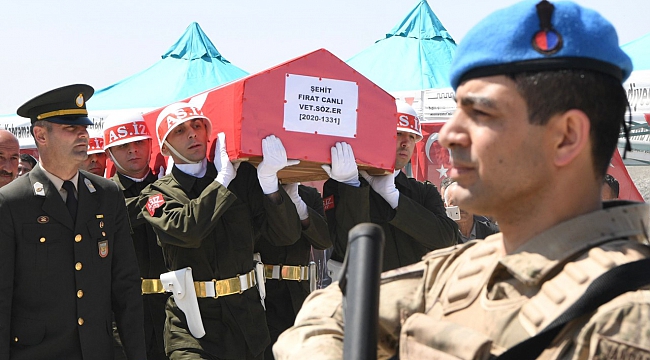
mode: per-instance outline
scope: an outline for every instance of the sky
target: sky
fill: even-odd
[[[233,0],[229,1],[219,0],[19,0],[0,3],[0,46],[4,49],[0,57],[0,114],[13,114],[18,107],[36,95],[57,87],[75,83],[88,83],[97,90],[150,67],[180,37],[192,22],[197,22],[227,60],[248,72],[255,73],[323,47],[345,61],[382,38],[418,4],[420,0]],[[650,32],[650,0],[576,0],[581,4],[601,12],[617,28],[621,45]],[[513,4],[519,0],[427,0],[430,6],[458,44],[472,26],[492,11]]]

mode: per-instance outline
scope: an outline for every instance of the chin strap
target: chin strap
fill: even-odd
[[[177,151],[166,141],[164,143],[167,147],[174,155],[188,164],[196,164],[201,163],[201,159],[200,161],[192,161],[186,158]]]

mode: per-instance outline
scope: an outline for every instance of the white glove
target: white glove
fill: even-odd
[[[338,142],[331,149],[332,166],[324,164],[321,166],[331,179],[353,186],[359,187],[360,185],[358,168],[357,167],[356,160],[351,145],[344,142]]]
[[[298,183],[293,183],[289,184],[282,185],[284,189],[287,193],[296,207],[297,212],[301,221],[309,218],[307,206],[304,202],[299,195],[298,190]]]
[[[230,183],[236,176],[236,170],[235,168],[229,159],[228,154],[226,148],[225,133],[219,132],[217,136],[214,153],[214,163],[218,173],[215,180],[220,183],[227,188]]]
[[[281,140],[273,135],[270,135],[262,140],[262,146],[263,160],[259,164],[257,168],[258,179],[264,194],[270,194],[279,190],[277,172],[286,167],[298,164],[300,160],[287,160],[286,152]]]
[[[174,161],[172,157],[173,156],[169,156],[167,160],[166,169],[165,167],[164,175],[162,176],[170,174],[174,165]]]
[[[399,192],[395,185],[395,178],[393,174],[374,176],[369,175],[366,171],[362,170],[360,173],[364,179],[366,179],[373,189],[387,201],[390,206],[394,209],[398,206],[399,198]]]

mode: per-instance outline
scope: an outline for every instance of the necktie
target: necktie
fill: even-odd
[[[66,201],[66,205],[74,221],[76,221],[77,206],[78,204],[74,191],[75,189],[73,183],[70,181],[64,181],[62,188],[66,190],[67,194]]]

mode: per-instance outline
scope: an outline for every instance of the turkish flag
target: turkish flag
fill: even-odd
[[[451,167],[449,150],[441,146],[438,140],[438,134],[445,122],[436,122],[432,123],[422,123],[421,128],[423,136],[423,140],[417,143],[411,162],[413,175],[417,180],[422,181],[428,180],[439,188],[441,182],[444,178],[448,177],[447,172]]]
[[[611,160],[610,166],[608,168],[608,174],[612,175],[619,183],[619,199],[637,201],[643,202],[644,200],[642,196],[639,192],[629,174],[617,149],[615,150]]]

